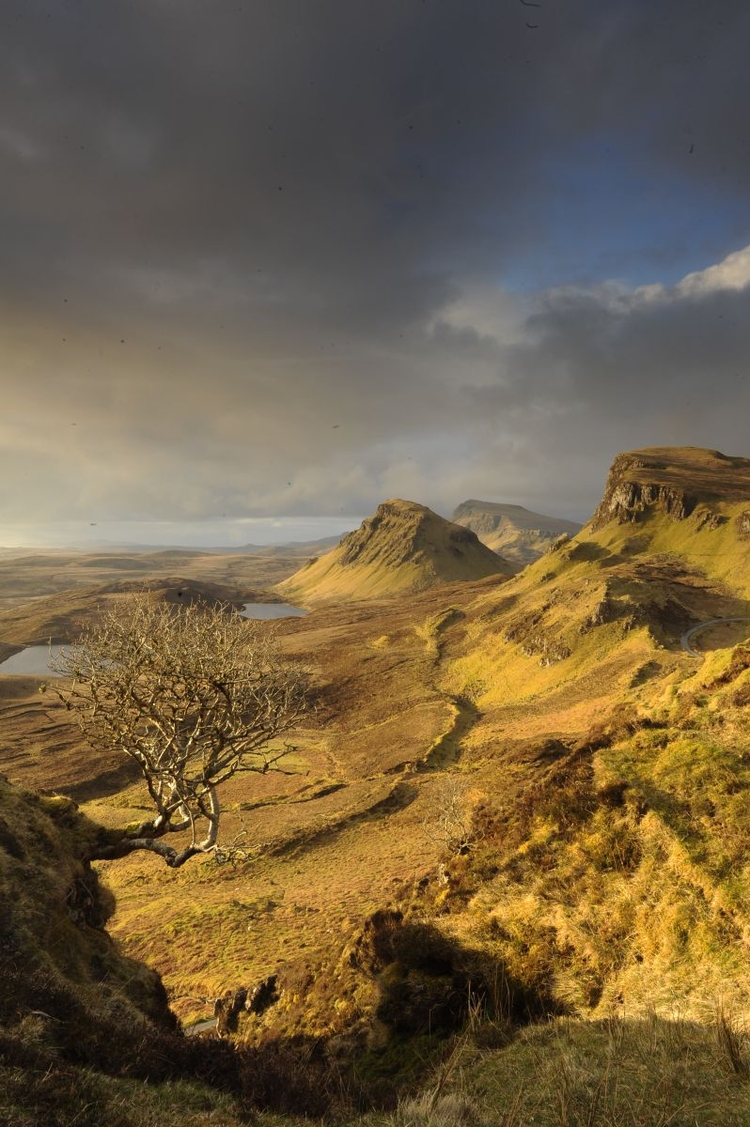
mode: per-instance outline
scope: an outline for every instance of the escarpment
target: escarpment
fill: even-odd
[[[647,508],[655,508],[673,520],[681,520],[691,515],[697,504],[697,498],[679,485],[660,481],[643,480],[648,474],[649,469],[662,469],[663,463],[654,464],[642,457],[630,454],[621,454],[615,460],[611,468],[603,498],[592,519],[592,528],[596,530],[613,520],[620,524],[637,522]]]
[[[595,532],[610,522],[621,524],[640,522],[648,511],[658,512],[676,523],[695,515],[699,527],[716,528],[723,520],[718,510],[721,506],[750,498],[750,459],[729,457],[717,451],[686,447],[653,448],[620,454],[614,461],[610,470],[603,498],[592,519],[590,529]],[[738,532],[742,536],[742,529],[738,523]]]

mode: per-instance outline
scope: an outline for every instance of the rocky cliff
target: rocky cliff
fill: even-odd
[[[681,521],[693,516],[701,526],[721,523],[721,506],[750,499],[750,459],[729,457],[717,451],[686,447],[650,448],[621,454],[614,461],[610,470],[603,498],[592,519],[590,527],[594,531],[613,521],[620,524],[639,522],[648,511],[659,512],[672,521]]]

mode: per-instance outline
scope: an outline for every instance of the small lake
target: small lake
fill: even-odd
[[[49,660],[56,657],[65,647],[61,645],[37,645],[29,646],[0,663],[0,674],[8,674],[42,676],[57,676],[49,669]],[[247,603],[240,613],[242,617],[267,620],[304,615],[306,610],[283,603]]]
[[[40,676],[57,676],[49,669],[49,660],[58,656],[65,647],[61,645],[38,645],[27,647],[23,650],[13,655],[0,664],[0,674],[16,674]]]
[[[306,615],[306,611],[300,608],[283,603],[247,603],[239,613],[242,617],[267,620]]]

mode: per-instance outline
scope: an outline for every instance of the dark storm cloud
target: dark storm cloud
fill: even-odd
[[[638,269],[655,280],[691,253],[704,266],[750,240],[748,192],[750,70],[744,65],[750,13],[739,1],[717,7],[692,0],[574,0],[531,7],[509,0],[252,0],[242,3],[159,0],[8,0],[0,15],[0,289],[6,313],[5,470],[22,467],[25,492],[3,485],[2,504],[14,518],[63,510],[84,516],[96,504],[120,515],[211,516],[218,507],[239,513],[368,511],[387,492],[415,493],[448,509],[468,491],[543,490],[540,441],[557,457],[588,442],[591,457],[569,455],[552,478],[559,497],[581,505],[599,485],[573,486],[613,453],[606,442],[634,445],[643,430],[700,431],[700,355],[722,385],[711,409],[713,445],[738,439],[734,413],[716,407],[731,395],[742,332],[727,336],[734,297],[718,291],[688,316],[682,297],[615,314],[596,285],[519,304],[497,287],[527,261],[586,280],[598,261],[588,241],[595,212],[575,205],[593,168],[602,194],[597,222],[615,240],[607,251],[610,276],[631,272],[632,256],[617,227],[634,221],[620,178],[644,201],[639,217],[657,227],[675,192],[689,201],[683,219],[647,236]],[[642,426],[646,392],[658,402],[651,429]],[[619,426],[588,426],[611,406]]]
[[[404,275],[423,278],[473,267],[545,234],[545,207],[556,186],[540,182],[570,145],[606,137],[641,142],[634,161],[693,156],[692,170],[718,178],[745,173],[750,133],[743,110],[750,86],[740,54],[750,26],[750,14],[729,3],[718,16],[701,3],[588,3],[549,6],[535,15],[532,30],[522,4],[445,0],[346,0],[268,0],[264,3],[50,3],[27,0],[4,7],[3,103],[8,110],[5,192],[25,261],[36,245],[39,256],[100,260],[107,256],[190,268],[207,258],[282,275],[291,289],[316,276],[347,322],[356,301]]]
[[[478,420],[479,463],[507,462],[519,488],[535,500],[543,499],[551,481],[570,512],[585,518],[596,502],[607,466],[615,450],[653,445],[693,445],[719,447],[732,454],[747,454],[747,419],[750,412],[750,248],[746,249],[669,287],[647,286],[629,289],[617,284],[563,288],[540,295],[523,322],[523,340],[505,344],[503,327],[490,341],[496,350],[495,377],[484,385],[466,389],[470,412]],[[471,317],[470,309],[464,309],[462,322]],[[510,447],[503,433],[515,436]]]

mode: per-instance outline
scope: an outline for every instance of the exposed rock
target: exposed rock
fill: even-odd
[[[695,520],[699,528],[717,528],[725,519],[716,511],[715,502],[736,502],[750,497],[750,459],[729,457],[717,451],[688,447],[654,448],[620,454],[612,464],[603,498],[592,519],[590,529],[595,531],[611,521],[622,523],[637,523],[647,510],[655,510],[675,521],[684,520],[696,512]]]
[[[616,465],[619,458],[613,467],[605,495],[592,520],[592,528],[596,530],[613,519],[620,524],[637,522],[646,509],[653,507],[657,508],[671,519],[676,521],[684,519],[691,514],[698,500],[680,488],[652,483],[642,483],[630,480],[612,479],[612,475],[627,471],[629,467]]]
[[[261,1014],[277,1001],[280,995],[277,987],[278,975],[271,975],[250,990],[246,997],[245,1008],[249,1013]]]
[[[246,988],[242,987],[234,991],[229,990],[214,1002],[214,1015],[217,1020],[216,1029],[219,1036],[224,1037],[237,1031],[240,1013],[245,1009],[248,993]]]
[[[706,508],[698,508],[693,513],[691,518],[695,524],[698,531],[705,529],[714,530],[718,528],[726,522],[727,518],[718,513]]]
[[[622,608],[620,604],[607,593],[605,594],[587,617],[584,623],[580,628],[580,633],[586,633],[590,629],[603,625],[616,619],[621,612]]]
[[[746,510],[737,516],[736,521],[737,534],[740,539],[745,540],[750,539],[750,511]]]

